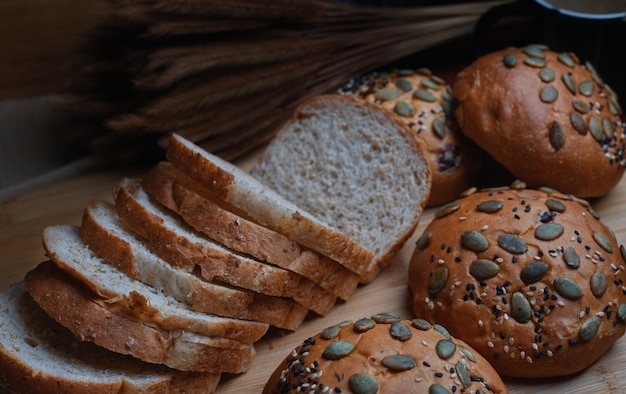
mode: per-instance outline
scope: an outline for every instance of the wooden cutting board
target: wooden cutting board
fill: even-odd
[[[145,172],[141,169],[130,169],[95,173],[75,178],[27,194],[0,204],[0,289],[4,289],[8,284],[21,280],[26,272],[45,259],[41,242],[41,232],[45,226],[57,224],[79,224],[84,207],[90,198],[99,198],[112,201],[112,188],[121,177],[142,176]],[[225,375],[218,389],[218,393],[260,393],[266,380],[283,358],[304,339],[317,333],[327,326],[347,319],[354,320],[380,312],[391,312],[406,318],[413,317],[406,283],[408,262],[416,238],[433,218],[433,208],[423,214],[419,227],[391,265],[372,283],[357,290],[350,301],[339,304],[324,318],[311,314],[297,332],[271,331],[256,345],[257,355],[251,370],[244,375]],[[626,338],[621,338],[604,357],[580,374],[564,378],[532,381],[528,380],[504,379],[512,394],[563,393],[625,393],[626,371],[622,363],[626,357]],[[615,233],[620,244],[626,242],[626,178],[606,197],[592,201],[594,207],[602,216],[603,220]],[[248,161],[239,164],[245,168],[250,165]]]

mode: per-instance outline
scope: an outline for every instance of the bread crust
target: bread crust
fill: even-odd
[[[219,202],[211,199],[209,194],[198,184],[167,162],[161,162],[151,169],[143,179],[142,186],[145,191],[166,207],[181,215],[185,222],[214,240],[236,251],[250,255],[267,262],[297,273],[310,279],[329,292],[346,301],[358,286],[359,276],[329,258],[302,246],[285,236],[260,225],[221,206]]]
[[[116,353],[127,354],[146,362],[165,365],[178,370],[217,373],[223,372],[242,373],[247,371],[255,355],[255,351],[253,345],[244,345],[236,341],[222,338],[198,337],[189,337],[185,332],[173,330],[169,331],[161,330],[122,314],[104,300],[93,293],[80,282],[76,281],[53,263],[48,261],[41,264],[27,273],[25,280],[28,290],[37,304],[51,317],[59,323],[73,332],[79,341],[89,341]]]
[[[453,88],[454,95],[459,101],[456,116],[462,132],[475,142],[515,176],[533,188],[548,186],[563,192],[585,198],[601,196],[609,192],[622,177],[626,163],[624,156],[624,127],[620,118],[621,112],[616,96],[597,74],[590,64],[581,65],[573,54],[560,54],[535,45],[523,48],[509,48],[488,54],[480,58],[460,72]],[[571,116],[581,121],[580,132],[575,129]],[[505,56],[510,65],[516,59],[515,66],[505,66]],[[570,67],[558,58],[571,60]],[[543,58],[532,56],[528,53],[540,53]],[[572,80],[571,91],[567,86],[568,79]],[[596,135],[591,131],[593,123],[597,129]]]
[[[412,322],[386,313],[366,318],[374,325],[368,330],[356,329],[352,322],[341,323],[305,340],[281,362],[264,387],[263,394],[307,392],[311,389],[323,389],[324,385],[330,388],[329,392],[357,392],[350,389],[350,379],[353,374],[364,373],[378,382],[378,389],[364,392],[395,393],[428,393],[432,384],[439,384],[451,392],[475,392],[479,389],[491,393],[509,393],[498,375],[485,359],[463,342],[445,335],[445,330],[422,321],[423,329],[418,329]],[[386,356],[410,356],[416,365],[404,371],[383,365]],[[354,349],[346,356],[335,359],[324,354],[329,345],[335,346],[343,341],[354,345]],[[450,354],[439,356],[435,347],[453,344]],[[334,330],[338,331],[335,336],[328,335]],[[377,323],[378,316],[385,316]]]
[[[611,230],[595,217],[595,213],[586,201],[551,191],[504,189],[479,192],[460,199],[439,211],[418,240],[409,265],[409,283],[415,314],[446,326],[452,334],[466,341],[489,361],[501,375],[517,377],[549,377],[573,374],[586,368],[602,356],[625,331],[623,310],[626,306],[624,249],[617,242]]]
[[[145,209],[140,202],[135,199],[133,192],[142,191],[139,180],[122,179],[115,189],[116,209],[121,221],[146,241],[147,246],[156,254],[177,267],[192,273],[199,266],[201,276],[208,281],[215,280],[268,295],[290,298],[321,315],[325,314],[335,305],[336,297],[307,278],[293,272],[239,255],[226,249],[213,247],[211,243],[196,241],[169,229],[163,225],[163,218]]]
[[[456,103],[450,88],[445,81],[432,74],[429,69],[422,68],[415,70],[409,69],[395,70],[388,72],[374,72],[350,82],[340,93],[350,95],[364,101],[378,105],[386,110],[405,125],[411,134],[422,144],[432,177],[432,183],[427,205],[432,206],[440,205],[455,199],[460,193],[476,183],[480,172],[483,153],[475,144],[460,132],[453,113]],[[424,91],[427,98],[420,98],[416,91]],[[406,104],[410,105],[404,111],[400,106]]]
[[[176,299],[189,305],[191,309],[201,312],[241,319],[262,322],[281,328],[292,330],[297,329],[306,316],[308,309],[287,298],[269,296],[245,289],[224,286],[219,284],[205,281],[194,275],[188,275],[186,281],[177,277],[177,288],[187,288],[187,292]],[[124,272],[135,272],[134,280],[138,280],[139,264],[132,245],[121,238],[120,234],[104,227],[99,220],[95,217],[102,208],[115,212],[112,204],[102,201],[93,200],[88,203],[84,212],[80,230],[83,241],[98,255]],[[154,273],[145,273],[146,277],[150,279]],[[171,270],[177,270],[172,265]],[[155,287],[152,283],[146,283]]]

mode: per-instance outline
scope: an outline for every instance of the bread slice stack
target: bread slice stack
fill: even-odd
[[[43,244],[48,259],[27,274],[19,295],[55,321],[54,330],[76,338],[59,341],[76,348],[94,344],[112,359],[122,358],[145,363],[146,371],[155,371],[154,383],[173,388],[182,371],[198,379],[195,384],[212,393],[222,373],[245,373],[250,367],[255,356],[254,344],[264,336],[270,326],[295,331],[310,312],[323,317],[339,300],[348,301],[360,284],[372,281],[414,229],[429,194],[430,176],[420,144],[406,133],[405,128],[374,106],[339,96],[322,96],[303,105],[280,133],[272,148],[278,158],[264,155],[254,176],[176,135],[171,136],[165,161],[157,164],[141,179],[122,178],[113,190],[113,201],[93,200],[86,205],[80,226],[64,225],[50,226],[43,231]],[[47,362],[33,363],[10,352],[8,338],[2,338],[0,360],[25,369],[46,370]],[[287,190],[268,180],[271,170],[286,181],[296,183],[311,196]],[[54,371],[30,373],[32,382],[55,377]],[[5,373],[0,372],[0,385],[19,387]],[[38,356],[41,360],[57,357],[43,346]],[[64,385],[74,380],[59,373],[56,379]],[[304,140],[284,137],[293,134],[308,134]],[[314,157],[300,151],[315,146]],[[106,384],[116,384],[125,379],[112,377]],[[274,168],[281,160],[286,168]],[[314,166],[315,176],[305,166]],[[7,293],[2,297],[17,298]]]

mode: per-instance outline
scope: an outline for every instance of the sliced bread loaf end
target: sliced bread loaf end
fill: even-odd
[[[374,257],[366,262],[361,277],[361,283],[369,283],[391,259],[415,230],[430,192],[431,176],[423,148],[399,121],[380,108],[348,97],[330,95],[316,97],[297,108],[293,118],[280,131],[251,171],[253,176],[288,200],[306,210],[369,251]]]

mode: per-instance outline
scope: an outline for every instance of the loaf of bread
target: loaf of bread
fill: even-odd
[[[439,209],[418,240],[409,265],[409,285],[416,315],[447,327],[452,335],[464,340],[485,357],[501,375],[517,377],[549,377],[573,374],[586,368],[604,354],[626,330],[625,248],[618,244],[612,231],[603,224],[587,201],[549,189],[533,190],[518,182],[511,188],[487,190],[467,195]]]
[[[162,394],[180,392],[214,393],[220,379],[220,374],[182,372],[162,366],[148,364],[131,357],[108,351],[91,343],[77,341],[72,333],[51,319],[33,300],[28,292],[24,283],[20,282],[10,286],[0,294],[0,303],[3,309],[0,320],[0,391],[10,393],[62,393],[73,394],[96,393],[131,393],[146,392]]]
[[[381,106],[403,123],[416,138],[423,144],[426,158],[432,177],[432,184],[427,206],[440,205],[455,199],[461,192],[476,184],[480,171],[483,152],[472,142],[459,131],[454,114],[456,103],[449,86],[444,80],[436,76],[427,67],[415,70],[409,69],[394,70],[389,72],[373,72],[351,81],[339,90],[340,94],[349,95]]]
[[[461,131],[487,152],[516,177],[534,188],[546,186],[583,198],[602,196],[609,192],[622,177],[626,165],[624,138],[624,126],[620,117],[622,112],[615,94],[588,62],[582,65],[573,53],[557,53],[539,45],[532,45],[522,48],[508,48],[485,55],[461,71],[452,90],[459,104],[455,112]]]
[[[451,337],[445,328],[439,325],[432,325],[424,319],[404,320],[387,312],[360,319],[354,322],[346,321],[328,327],[318,334],[305,340],[290,353],[278,366],[264,387],[264,394],[281,394],[306,392],[355,393],[509,393],[498,374],[483,357],[462,341]]]
[[[252,169],[251,174],[261,182],[348,237],[368,252],[369,258],[362,257],[357,266],[346,267],[351,269],[358,268],[362,283],[370,283],[395,255],[415,229],[431,189],[431,175],[423,150],[404,124],[379,106],[339,95],[325,95],[309,100],[296,109],[292,119],[285,124]]]

